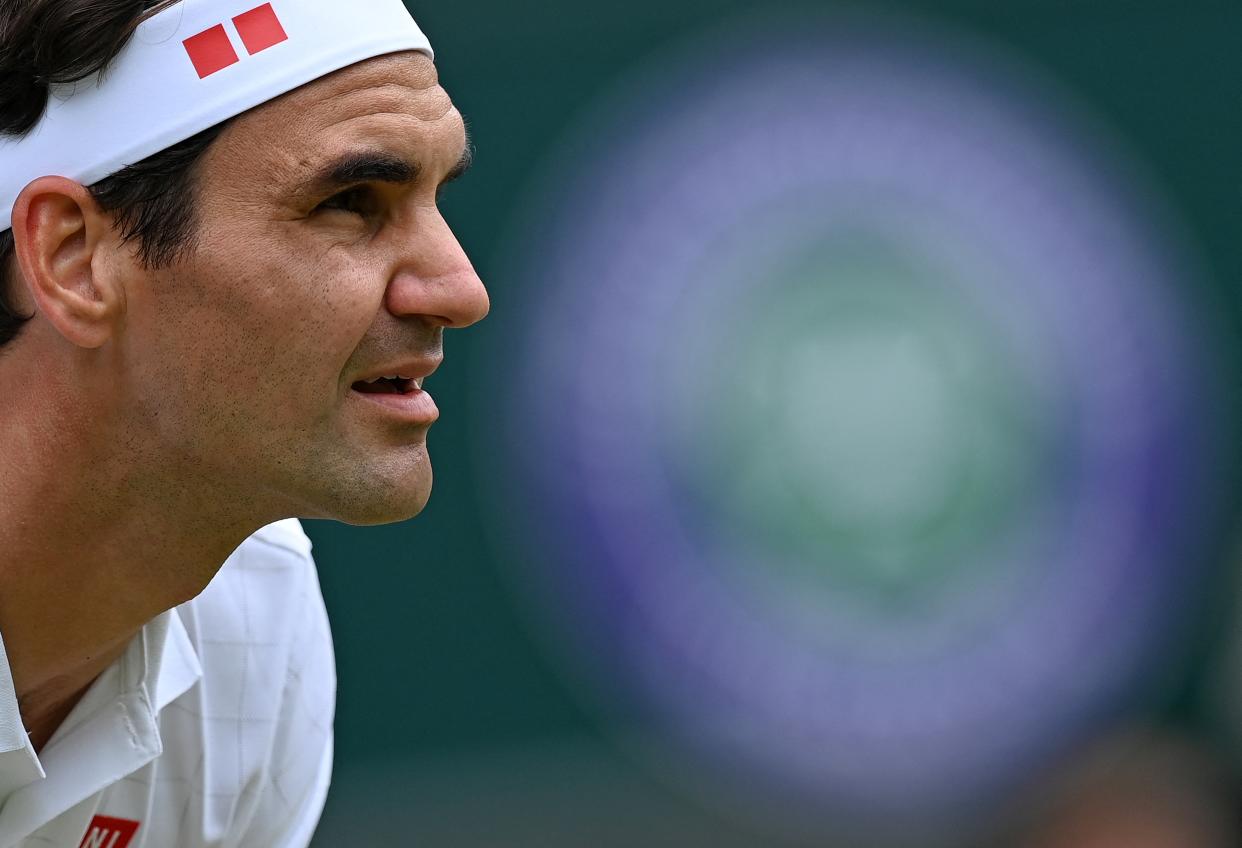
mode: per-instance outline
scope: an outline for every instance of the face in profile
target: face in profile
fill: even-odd
[[[470,147],[462,117],[438,82],[435,66],[421,54],[403,53],[366,61],[315,82],[237,118],[198,164],[198,235],[193,248],[171,266],[145,273],[128,294],[124,348],[130,363],[123,392],[135,443],[192,480],[217,488],[209,496],[234,499],[243,510],[270,518],[294,515],[372,524],[411,518],[426,505],[433,477],[426,438],[437,413],[429,397],[421,397],[415,382],[385,377],[418,378],[433,395],[446,329],[466,327],[485,317],[489,307],[487,292],[436,205],[440,187],[462,170]]]

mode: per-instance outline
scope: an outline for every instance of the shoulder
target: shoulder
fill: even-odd
[[[251,536],[230,555],[208,587],[197,598],[180,608],[196,648],[200,650],[219,643],[265,645],[290,644],[299,615],[309,607],[322,607],[317,574],[309,540],[298,521],[290,519],[263,528]]]
[[[335,665],[330,632],[309,539],[295,519],[271,525],[255,533],[231,555],[203,594],[177,609],[202,667],[202,678],[162,720],[175,735],[200,738],[198,760],[182,764],[194,773],[185,775],[191,785],[208,785],[216,797],[234,800],[215,809],[216,821],[204,810],[204,831],[246,835],[239,844],[286,845],[283,835],[314,824],[322,805],[330,769],[336,689]],[[181,767],[165,763],[178,779]]]
[[[307,666],[334,679],[331,637],[309,538],[295,518],[263,527],[235,550],[203,593],[178,609],[203,666],[205,684],[211,688],[213,678],[228,679],[262,666],[269,673],[251,681],[253,691],[277,686],[291,674],[299,674]],[[268,692],[267,704],[276,702],[275,692]]]

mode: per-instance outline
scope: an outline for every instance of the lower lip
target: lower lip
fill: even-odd
[[[351,390],[352,394],[397,418],[412,424],[430,425],[438,421],[439,411],[433,398],[423,390],[416,389],[410,392],[402,394],[390,393],[365,393]]]

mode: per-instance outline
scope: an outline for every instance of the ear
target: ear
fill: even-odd
[[[92,349],[103,346],[114,334],[124,314],[124,291],[106,256],[113,240],[111,223],[85,187],[64,177],[42,177],[25,186],[13,208],[13,234],[18,265],[38,309],[65,339],[80,347]]]

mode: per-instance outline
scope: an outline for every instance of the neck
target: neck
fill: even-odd
[[[235,547],[267,521],[244,517],[237,508],[244,503],[211,490],[210,481],[196,479],[191,469],[159,461],[159,451],[134,423],[99,416],[107,403],[96,386],[94,399],[52,385],[46,393],[38,377],[14,376],[8,362],[0,371],[0,396],[7,400],[0,421],[0,443],[7,457],[0,469],[0,629],[25,723],[37,747],[46,741],[93,680],[119,656],[136,633],[157,615],[200,594]],[[28,388],[40,384],[37,397]]]

